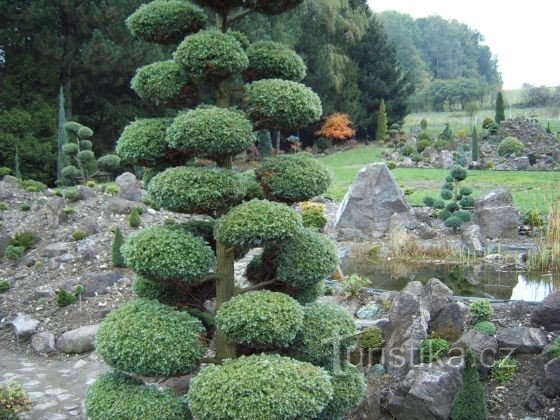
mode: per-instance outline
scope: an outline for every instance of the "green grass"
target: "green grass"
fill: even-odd
[[[483,171],[468,171],[468,177],[462,184],[472,187],[474,198],[480,197],[492,190],[498,188],[507,188],[512,194],[514,202],[518,209],[524,212],[535,209],[543,213],[547,212],[549,204],[556,200],[559,194],[560,180],[560,173],[556,171],[541,172],[511,171],[498,171],[487,170]],[[329,196],[336,200],[342,200],[349,187],[354,181],[359,171],[368,163],[383,161],[382,154],[385,149],[372,146],[361,146],[345,151],[339,152],[320,159],[333,172],[334,180],[328,192]],[[396,168],[392,172],[401,189],[410,188],[414,189],[414,193],[406,197],[412,205],[417,206],[422,205],[422,198],[426,195],[439,196],[440,187],[449,170],[439,169]]]

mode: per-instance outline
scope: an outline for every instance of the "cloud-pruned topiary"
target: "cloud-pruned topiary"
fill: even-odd
[[[204,328],[198,319],[190,315],[154,301],[139,299],[124,304],[109,314],[101,324],[96,335],[96,349],[108,365],[119,370],[145,376],[176,376],[188,374],[194,371],[205,352],[204,340]]]
[[[188,417],[188,409],[184,401],[177,397],[169,390],[160,391],[156,387],[143,385],[141,381],[119,372],[110,372],[99,377],[94,384],[89,387],[85,400],[85,409],[87,417],[92,420],[120,420],[124,419],[151,420],[158,418],[173,420],[182,420]]]
[[[186,38],[178,47],[174,55],[175,61],[184,68],[189,76],[198,80],[221,80],[243,71],[248,65],[248,57],[241,45],[234,36],[229,35],[216,30],[205,30]]]
[[[362,401],[365,393],[366,385],[363,373],[359,369],[347,362],[342,365],[342,369],[338,369],[331,373],[331,382],[333,386],[333,397],[323,411],[317,418],[323,420],[337,420],[342,418],[345,414]]]
[[[336,359],[346,354],[346,350],[355,346],[357,341],[357,330],[353,319],[343,308],[324,303],[314,303],[304,306],[305,313],[303,325],[296,337],[290,348],[290,355],[296,359],[306,361],[321,366],[332,366]],[[338,354],[333,351],[333,341],[338,341]]]
[[[332,397],[333,391],[329,374],[323,369],[307,363],[276,355],[260,354],[226,361],[220,366],[211,365],[193,379],[187,396],[190,409],[196,419],[227,419],[250,420],[254,419],[283,420],[301,418],[313,418],[321,412]]]
[[[249,65],[244,74],[245,78],[249,81],[265,79],[280,79],[291,80],[297,82],[302,81],[306,74],[306,66],[302,59],[291,49],[280,43],[269,41],[261,41],[253,44],[248,48],[247,53],[249,61]]]
[[[245,191],[243,183],[232,171],[224,169],[212,169],[196,167],[172,167],[158,174],[150,181],[149,188],[150,197],[158,207],[176,212],[215,215],[239,203],[245,195]]]
[[[143,276],[136,275],[132,287],[138,298],[150,300],[156,300],[162,303],[168,304],[172,299],[175,291],[174,287],[153,281]]]
[[[312,285],[324,279],[335,271],[338,265],[338,253],[333,243],[326,237],[310,229],[305,229],[291,238],[290,238],[279,254],[278,259],[278,269],[277,271],[279,279],[297,288],[304,288]]]
[[[214,107],[201,108],[183,113],[177,116],[167,131],[167,139],[170,147],[199,156],[219,160],[237,154],[245,150],[254,141],[253,130],[250,122],[240,113],[226,109]]]
[[[229,301],[223,304],[216,314],[216,321],[218,329],[236,343],[270,347],[285,347],[294,339],[303,322],[303,310],[299,303],[287,295],[282,293],[264,290],[245,293],[234,297]]]
[[[517,155],[524,151],[524,144],[518,139],[514,137],[506,137],[499,143],[497,151],[499,156],[507,156],[513,154]]]
[[[116,145],[116,153],[125,161],[130,164],[135,165],[154,166],[165,159],[167,147],[166,137],[166,130],[173,120],[166,118],[151,118],[149,119],[137,119],[125,127]]]
[[[315,302],[317,299],[325,294],[325,286],[324,281],[321,281],[306,287],[298,289],[292,294],[293,298],[303,305]]]
[[[185,1],[177,0],[155,0],[140,6],[126,21],[127,27],[133,35],[148,42],[154,42],[162,44],[169,44],[181,41],[187,34],[196,32],[202,29],[206,26],[206,14],[201,8]]]
[[[300,215],[293,209],[282,204],[268,201],[254,199],[232,209],[216,223],[215,236],[217,240],[230,245],[247,246],[262,246],[268,241],[279,241],[290,237],[303,228]]]
[[[292,129],[308,125],[319,120],[322,114],[321,102],[317,94],[302,84],[295,82],[277,79],[266,79],[251,83],[247,86],[244,101],[246,111],[249,118],[256,124],[257,128]]]
[[[184,232],[176,231],[160,227],[144,229],[130,236],[121,249],[127,266],[139,274],[156,280],[177,280],[189,283],[196,282],[214,266],[214,254],[211,248],[201,239]]]

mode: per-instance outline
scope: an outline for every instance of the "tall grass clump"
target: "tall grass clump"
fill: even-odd
[[[537,242],[537,252],[529,254],[528,263],[529,268],[533,270],[548,271],[555,271],[560,269],[560,202],[555,202],[549,206],[546,228],[545,226],[544,235]]]

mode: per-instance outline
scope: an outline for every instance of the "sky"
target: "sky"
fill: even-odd
[[[537,86],[560,86],[560,56],[557,43],[560,38],[560,27],[558,20],[560,9],[560,2],[553,0],[512,1],[478,0],[367,0],[374,12],[393,10],[409,14],[416,18],[434,15],[439,15],[446,19],[455,19],[475,29],[484,36],[485,42],[497,58],[505,89],[519,89],[524,82]]]

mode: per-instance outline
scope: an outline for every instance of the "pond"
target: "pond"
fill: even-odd
[[[356,273],[368,277],[371,281],[370,287],[376,289],[397,291],[402,290],[409,281],[419,281],[425,283],[432,278],[438,278],[453,290],[454,294],[458,296],[481,297],[503,300],[522,300],[530,302],[537,302],[542,300],[553,291],[560,288],[560,273],[537,273],[515,270],[514,267],[508,270],[501,269],[487,264],[479,264],[463,265],[456,263],[430,263],[402,261],[371,262],[363,258],[355,258],[347,257],[342,260],[341,267],[343,272],[347,274]]]

